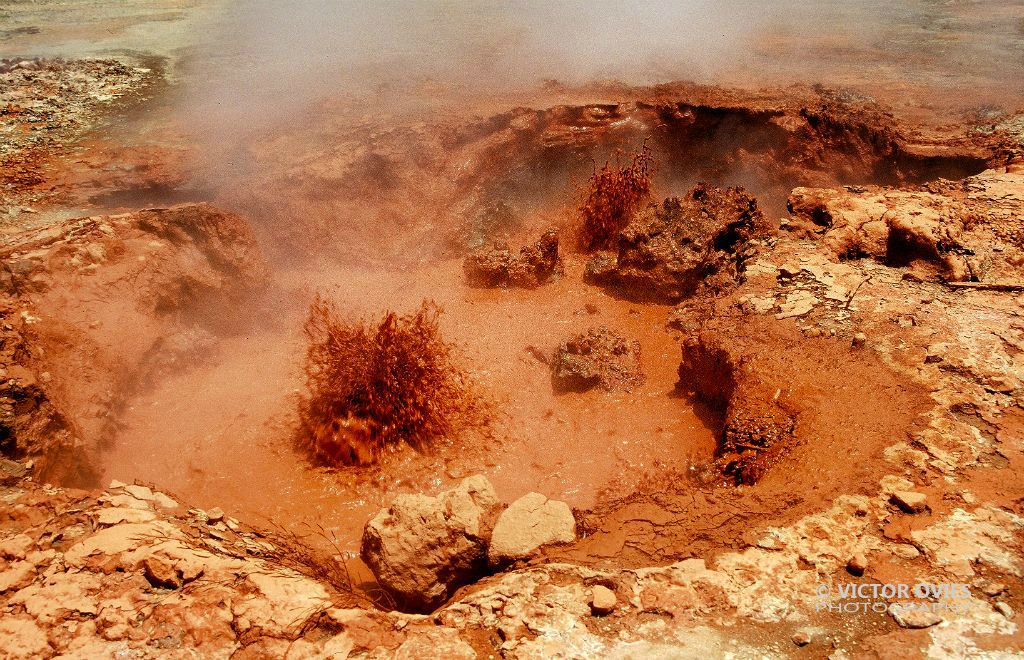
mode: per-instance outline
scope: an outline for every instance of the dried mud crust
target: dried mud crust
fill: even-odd
[[[106,107],[123,98],[138,96],[153,80],[152,71],[110,59],[70,60],[51,59],[9,60],[0,60],[0,132],[5,136],[0,148],[0,191],[4,195],[0,206],[6,215],[16,216],[23,212],[33,213],[38,205],[53,201],[53,190],[62,185],[53,171],[59,170],[59,159],[98,122]]]
[[[658,168],[652,189],[682,192],[700,180],[720,188],[742,182],[772,216],[783,213],[787,196],[794,187],[851,184],[911,184],[943,177],[954,179],[979,172],[989,163],[1005,164],[1013,142],[1003,130],[988,134],[933,131],[927,134],[903,126],[876,105],[806,88],[792,88],[783,93],[752,94],[709,87],[678,85],[664,88],[615,90],[622,102],[567,104],[544,108],[519,108],[482,118],[456,114],[414,125],[380,125],[368,115],[348,116],[352,109],[337,103],[326,105],[308,127],[282,127],[254,149],[255,177],[232,181],[226,194],[232,207],[245,209],[260,227],[268,228],[280,249],[324,250],[363,262],[386,256],[365,246],[387,243],[390,256],[420,257],[424,251],[463,253],[498,240],[521,245],[574,204],[574,183],[586,181],[595,162],[603,162],[618,149],[630,154],[646,143]],[[326,247],[323,236],[345,237]]]
[[[21,235],[0,247],[4,349],[4,379],[0,392],[3,414],[3,451],[10,457],[35,460],[35,474],[49,482],[75,484],[89,484],[96,476],[90,456],[116,426],[116,411],[127,394],[143,387],[163,369],[175,368],[203,356],[216,341],[211,332],[231,332],[234,308],[265,281],[267,270],[246,223],[240,218],[206,205],[186,205],[112,216],[80,218]]]

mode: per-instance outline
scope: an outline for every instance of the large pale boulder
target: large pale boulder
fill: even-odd
[[[542,494],[531,492],[512,503],[499,517],[492,533],[488,557],[492,565],[499,566],[528,556],[544,545],[556,543],[570,543],[576,539],[575,528],[575,520],[571,510],[566,503],[549,499]]]
[[[492,485],[485,477],[479,475],[465,478],[456,488],[442,492],[436,497],[421,495],[399,495],[389,508],[378,513],[365,527],[362,540],[361,555],[376,577],[379,584],[396,599],[399,608],[414,611],[429,611],[444,603],[454,589],[483,575],[487,567],[487,547],[491,530],[501,506]]]

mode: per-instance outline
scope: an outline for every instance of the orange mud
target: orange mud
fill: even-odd
[[[602,504],[586,515],[583,524],[590,534],[571,549],[551,554],[573,561],[603,565],[643,565],[709,555],[757,543],[765,527],[781,525],[816,511],[840,494],[870,494],[886,471],[881,452],[895,441],[909,439],[919,414],[929,407],[923,390],[886,367],[875,355],[865,351],[851,351],[848,342],[830,338],[806,338],[794,324],[757,317],[722,315],[714,332],[733,352],[751,361],[752,371],[779,394],[779,401],[797,414],[793,448],[753,486],[721,487],[701,484],[698,471],[650,479],[636,492],[621,500]]]
[[[344,549],[356,550],[364,521],[399,492],[431,492],[474,472],[486,474],[506,501],[535,490],[586,510],[609,496],[626,496],[644,479],[657,479],[713,455],[714,433],[686,401],[675,394],[679,345],[664,328],[667,307],[622,302],[580,282],[582,263],[569,259],[564,279],[532,291],[471,289],[464,284],[460,259],[401,273],[328,267],[280,274],[276,319],[266,327],[224,340],[210,362],[167,377],[152,390],[131,400],[119,421],[121,430],[101,460],[106,479],[151,482],[201,506],[219,506],[230,514],[257,524],[272,521],[301,531],[302,523],[320,524],[339,535]],[[493,410],[493,438],[470,434],[423,456],[409,449],[385,458],[378,467],[331,470],[310,468],[306,457],[292,449],[295,395],[302,385],[301,366],[305,348],[300,334],[305,305],[312,288],[324,289],[344,312],[367,317],[379,314],[379,299],[398,310],[414,309],[424,297],[434,299],[445,309],[440,319],[443,336],[460,347],[460,356]],[[526,350],[531,346],[548,352],[567,337],[602,324],[640,342],[645,383],[630,392],[553,394],[549,368]]]

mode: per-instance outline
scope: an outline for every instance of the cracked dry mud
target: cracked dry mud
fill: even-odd
[[[0,654],[4,657],[833,657],[1010,657],[1024,651],[1024,134],[1018,100],[981,118],[920,80],[914,92],[933,98],[936,108],[915,107],[885,81],[846,80],[861,92],[788,84],[760,91],[684,83],[655,86],[549,84],[513,99],[485,95],[439,111],[427,89],[406,91],[426,108],[387,114],[370,101],[327,95],[309,104],[302,121],[267,124],[211,150],[161,98],[188,77],[175,27],[207,19],[197,3],[142,3],[129,14],[93,6],[91,27],[77,28],[46,7],[12,2],[10,44],[27,50],[52,31],[96,30],[96,39],[157,40],[150,51],[0,60],[0,340]],[[488,412],[487,424],[437,438],[428,452],[400,446],[366,467],[314,467],[294,445],[296,397],[302,386],[302,319],[318,291],[353,318],[374,318],[433,299],[444,309],[439,327]],[[579,254],[578,182],[618,150],[643,146],[658,163],[650,206],[639,209],[610,253]],[[960,586],[958,592],[874,594],[866,610],[841,610],[849,586],[920,584]],[[601,387],[559,387],[552,378],[567,350],[578,371]],[[245,154],[246,166],[225,166],[227,153]],[[405,553],[380,559],[396,538]]]

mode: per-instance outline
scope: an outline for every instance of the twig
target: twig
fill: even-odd
[[[857,285],[847,299],[844,305],[844,309],[849,309],[852,302],[854,298],[859,291],[863,284],[867,282],[872,278],[866,277],[857,284]]]

